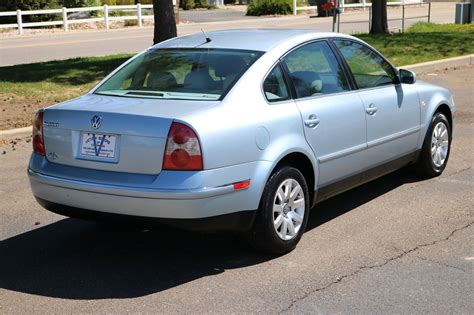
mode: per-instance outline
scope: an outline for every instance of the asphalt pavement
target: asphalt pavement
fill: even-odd
[[[458,108],[451,156],[444,174],[436,179],[422,180],[409,169],[403,169],[324,202],[312,210],[307,231],[296,249],[285,256],[275,257],[255,253],[236,235],[227,233],[215,234],[198,234],[163,228],[150,230],[108,229],[92,223],[63,217],[44,210],[35,201],[29,189],[26,173],[31,144],[29,138],[0,139],[0,314],[67,313],[305,313],[382,314],[399,313],[466,314],[474,312],[474,193],[474,142],[473,65],[462,69],[445,71],[421,76],[419,78],[451,88]]]
[[[136,28],[119,29],[104,31],[72,31],[68,33],[16,36],[0,38],[0,66],[64,59],[76,57],[98,56],[122,53],[136,53],[145,49],[152,45],[153,29],[149,27]],[[192,21],[196,23],[185,23],[178,25],[178,35],[184,35],[204,31],[243,28],[288,28],[311,29],[321,31],[332,31],[332,18],[312,18],[306,14],[295,16],[265,17],[256,18],[252,17],[246,17],[244,11],[222,10],[215,11],[199,11],[182,13],[182,19]],[[340,31],[344,33],[369,32],[369,10],[347,10],[341,17]],[[455,3],[433,3],[431,13],[431,21],[438,23],[454,23],[455,11]],[[417,21],[427,21],[428,5],[418,6],[407,6],[405,13],[406,20],[405,24],[406,28]],[[401,20],[402,14],[401,8],[389,8],[388,13],[390,30],[396,32],[401,29],[402,24]]]

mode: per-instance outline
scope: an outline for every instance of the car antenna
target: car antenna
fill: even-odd
[[[201,30],[204,35],[206,39],[206,43],[208,43],[212,41],[212,40],[202,28],[201,29]]]

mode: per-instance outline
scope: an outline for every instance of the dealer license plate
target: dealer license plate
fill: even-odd
[[[100,134],[96,133],[82,132],[81,135],[81,145],[80,152],[82,156],[98,157],[103,158],[107,158],[114,159],[116,154],[117,135],[109,134]]]

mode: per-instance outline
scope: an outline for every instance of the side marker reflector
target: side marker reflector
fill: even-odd
[[[244,181],[236,183],[233,184],[234,190],[238,190],[248,188],[250,185],[250,180],[245,180],[247,181]]]

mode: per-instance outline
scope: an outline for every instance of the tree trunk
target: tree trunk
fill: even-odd
[[[158,43],[177,36],[177,31],[174,11],[173,4],[172,0],[153,0],[154,22],[154,36],[153,40],[154,44]]]
[[[388,24],[387,17],[387,0],[372,0],[372,17],[370,34],[389,34]]]

